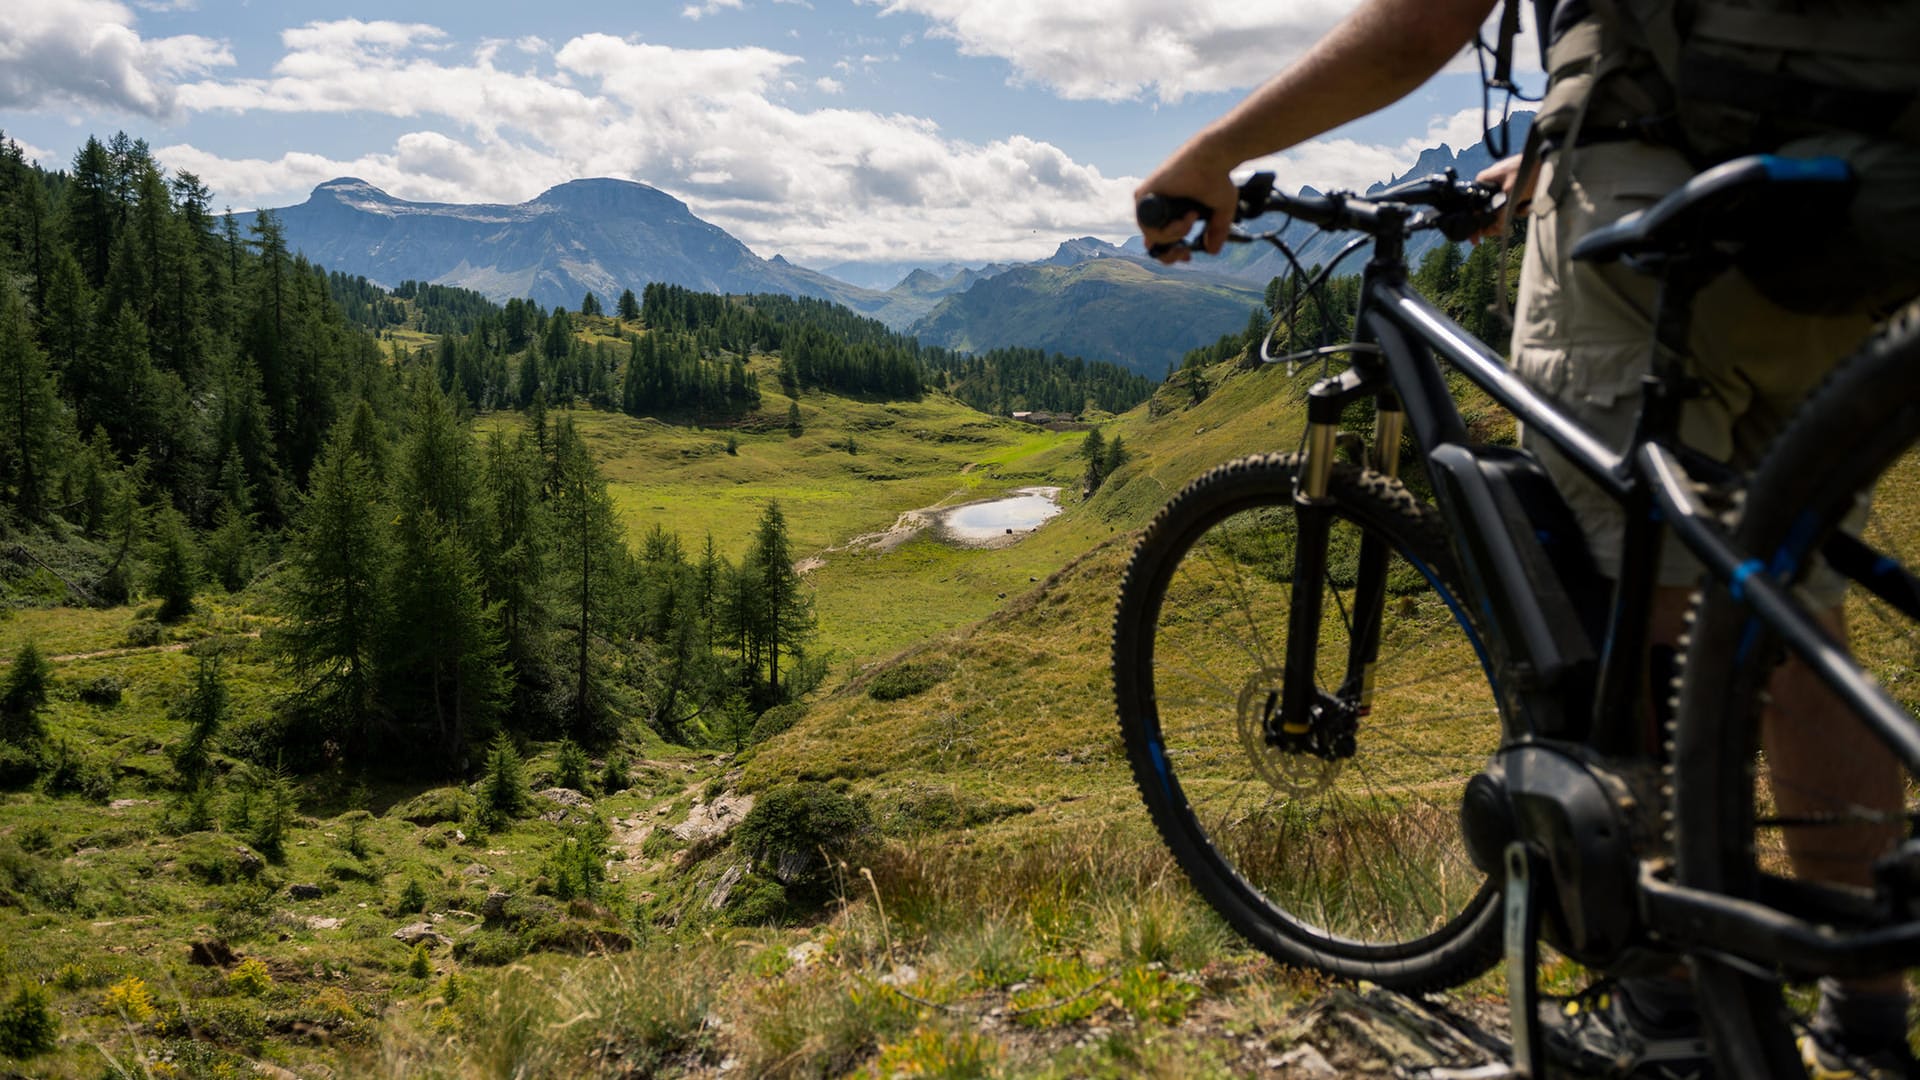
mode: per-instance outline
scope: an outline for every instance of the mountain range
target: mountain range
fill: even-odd
[[[547,306],[577,307],[589,290],[609,307],[622,291],[658,281],[714,293],[779,293],[828,299],[935,345],[970,351],[1020,345],[1108,360],[1156,377],[1188,350],[1243,328],[1269,280],[1286,272],[1286,261],[1269,245],[1238,246],[1218,259],[1169,268],[1146,257],[1137,235],[1120,247],[1092,237],[1068,238],[1047,258],[1021,265],[842,263],[822,271],[799,266],[778,255],[763,259],[726,231],[695,216],[683,201],[646,184],[610,178],[571,180],[517,205],[421,203],[399,199],[358,178],[342,177],[317,186],[305,203],[275,210],[289,246],[320,265],[387,285],[416,280],[468,288],[499,301],[522,296]],[[1403,176],[1453,169],[1468,177],[1493,159],[1482,144],[1457,153],[1445,145],[1424,151]],[[1330,258],[1347,239],[1295,223],[1282,232],[1305,267]],[[1429,235],[1411,249],[1414,260],[1441,239]],[[1531,114],[1519,114],[1513,139],[1522,139]]]

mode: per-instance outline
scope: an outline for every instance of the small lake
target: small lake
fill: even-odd
[[[1029,489],[1010,497],[956,508],[945,515],[944,524],[949,533],[961,540],[983,540],[1013,532],[1017,533],[1031,531],[1062,511],[1051,494]]]

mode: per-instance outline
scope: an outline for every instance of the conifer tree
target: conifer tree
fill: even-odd
[[[230,711],[229,692],[216,655],[199,658],[187,696],[180,702],[178,716],[188,724],[188,730],[181,743],[171,750],[170,757],[184,789],[196,788],[206,775],[213,740],[228,719]]]
[[[601,741],[608,734],[606,706],[599,673],[592,664],[592,640],[606,619],[616,578],[616,564],[623,551],[618,526],[604,482],[568,418],[563,418],[555,431],[555,481],[548,505],[554,524],[553,565],[559,599],[556,605],[562,622],[572,640],[569,661],[572,689],[569,711],[574,733],[582,742]]]
[[[112,166],[106,149],[97,139],[90,136],[72,163],[72,192],[68,199],[66,216],[69,239],[90,287],[99,289],[106,281],[119,216],[112,189]]]
[[[624,321],[630,321],[637,320],[640,315],[640,309],[637,299],[630,288],[622,291],[617,303],[617,316]]]
[[[433,719],[432,738],[440,753],[438,759],[446,771],[463,772],[470,740],[493,725],[509,691],[495,607],[486,603],[473,557],[456,532],[431,509],[422,509],[402,525],[391,586],[392,608],[384,656],[388,702],[396,707],[403,745],[421,745],[413,718],[425,715]]]
[[[1125,464],[1130,460],[1130,452],[1126,449],[1122,436],[1117,433],[1108,443],[1102,459],[1102,471],[1104,477],[1111,477]]]
[[[1089,431],[1079,451],[1086,462],[1084,477],[1084,485],[1088,493],[1097,490],[1104,480],[1106,475],[1107,454],[1105,441],[1098,428]],[[1194,372],[1194,377],[1198,378],[1198,373]]]
[[[353,746],[363,743],[377,708],[377,661],[389,605],[385,588],[392,546],[386,506],[365,459],[353,449],[344,426],[337,431],[313,471],[312,486],[289,543],[281,577],[280,608],[285,620],[274,639],[301,700],[313,709],[330,734]]]
[[[40,333],[54,370],[61,378],[65,392],[70,398],[84,395],[87,390],[87,371],[81,362],[87,355],[94,322],[94,298],[79,263],[70,251],[62,247],[50,256],[45,280],[44,301],[39,313]]]
[[[504,656],[512,671],[511,716],[521,723],[532,723],[541,713],[552,679],[548,642],[552,616],[545,588],[550,533],[545,506],[539,498],[543,465],[524,433],[509,443],[501,431],[491,433],[485,452],[484,482],[484,531],[479,549],[483,594],[497,608]]]
[[[784,516],[776,500],[770,501],[758,524],[752,546],[741,571],[754,579],[751,591],[758,610],[753,613],[756,635],[764,643],[762,653],[767,665],[767,681],[762,697],[768,706],[785,700],[779,672],[782,651],[794,656],[802,653],[814,627],[813,605],[795,568]]]
[[[223,498],[215,512],[213,527],[206,535],[205,543],[206,551],[205,568],[209,575],[230,593],[239,592],[251,581],[255,566],[255,543],[252,516],[242,511],[232,498]]]
[[[191,612],[200,570],[184,518],[173,506],[165,505],[152,517],[151,563],[151,591],[161,599],[161,605],[157,617],[161,623],[176,622]]]
[[[0,462],[14,507],[31,518],[39,515],[48,492],[55,443],[62,414],[45,358],[33,340],[29,320],[21,297],[10,285],[0,284]]]
[[[476,479],[470,435],[460,427],[447,398],[432,378],[420,378],[415,385],[408,421],[409,430],[400,451],[394,480],[398,555],[390,586],[392,619],[385,652],[387,700],[401,709],[403,730],[407,716],[431,715],[442,761],[461,768],[470,736],[496,720],[507,687],[495,607],[486,603],[473,547],[485,535],[475,512]]]
[[[46,734],[38,712],[46,704],[53,675],[51,666],[31,639],[17,651],[7,672],[4,684],[0,684],[0,741],[17,745],[29,745],[39,742]]]

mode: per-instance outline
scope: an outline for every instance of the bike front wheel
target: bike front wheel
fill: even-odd
[[[1275,455],[1235,460],[1194,481],[1161,511],[1139,542],[1125,576],[1115,622],[1113,666],[1120,724],[1135,778],[1160,833],[1199,892],[1243,936],[1278,960],[1412,992],[1455,985],[1491,967],[1500,954],[1498,886],[1472,864],[1460,834],[1459,807],[1464,786],[1501,745],[1501,713],[1438,515],[1391,478],[1348,465],[1336,466],[1329,492],[1332,520],[1312,693],[1326,712],[1350,717],[1351,740],[1336,752],[1284,751],[1267,739],[1265,720],[1282,691],[1297,533],[1296,457]],[[1377,665],[1355,655],[1356,628],[1378,617]],[[1367,558],[1384,571],[1384,594],[1359,586]]]

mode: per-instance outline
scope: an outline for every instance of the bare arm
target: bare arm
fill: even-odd
[[[1235,194],[1227,173],[1244,161],[1284,149],[1397,101],[1426,81],[1473,39],[1495,0],[1367,0],[1297,62],[1267,82],[1229,112],[1192,137],[1136,189],[1136,199],[1151,194],[1189,197],[1214,210],[1202,246],[1217,254],[1230,227]],[[1193,226],[1193,216],[1163,228],[1142,230],[1150,244],[1178,240]],[[1168,259],[1185,259],[1188,254],[1181,248]]]

